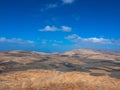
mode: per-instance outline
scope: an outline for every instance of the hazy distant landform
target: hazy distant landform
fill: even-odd
[[[77,49],[79,50],[75,50],[63,53],[51,53],[53,54],[39,52],[25,51],[17,51],[1,52],[0,55],[0,90],[120,90],[120,53],[118,52],[113,52],[99,51],[83,49]]]

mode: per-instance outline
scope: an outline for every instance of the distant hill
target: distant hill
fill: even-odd
[[[51,53],[53,54],[40,52],[30,51],[24,51],[20,50],[16,51],[2,52],[0,54],[0,90],[10,90],[6,88],[14,88],[8,85],[14,84],[18,86],[26,88],[21,90],[99,90],[98,88],[100,88],[103,90],[120,90],[120,88],[118,84],[120,84],[120,53],[118,52],[111,52],[94,50],[84,49],[78,49],[74,50],[62,53]],[[62,85],[63,89],[57,89],[60,88],[60,85]],[[45,86],[47,85],[44,83],[48,83],[48,88],[46,87]],[[23,85],[23,86],[19,86],[18,83]],[[29,80],[33,80],[33,82],[29,82]],[[107,82],[106,86],[104,86],[105,82]],[[30,87],[34,87],[34,89],[30,89]],[[14,90],[18,90],[20,89],[12,89]],[[17,81],[18,84],[16,84],[15,84]],[[17,86],[15,86],[15,88],[17,88]],[[89,87],[87,88],[85,89],[85,87]],[[55,74],[55,77],[51,77],[54,76]],[[45,87],[46,89],[42,88]],[[66,79],[63,78],[66,77]],[[4,86],[6,85],[7,87]],[[69,89],[72,88],[74,89]]]

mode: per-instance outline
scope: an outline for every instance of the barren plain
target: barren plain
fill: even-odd
[[[46,53],[30,51],[20,51],[22,50],[15,51],[1,52],[0,55],[0,90],[120,90],[120,53],[118,52],[111,52],[94,50],[82,49],[77,49],[79,50],[68,51],[70,52],[58,53]]]

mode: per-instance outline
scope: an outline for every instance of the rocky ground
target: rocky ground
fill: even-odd
[[[63,53],[51,53],[53,54],[46,53],[27,51],[17,51],[1,52],[0,55],[0,90],[120,90],[120,53],[118,52],[97,51],[93,50],[81,49],[77,49],[79,50],[75,50]]]

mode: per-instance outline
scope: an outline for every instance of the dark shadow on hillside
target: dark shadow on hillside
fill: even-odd
[[[51,70],[55,70],[65,72],[77,71],[80,72],[87,72],[91,74],[89,75],[98,76],[102,76],[107,74],[103,73],[94,73],[90,71],[92,70],[101,70],[111,73],[107,75],[109,75],[109,76],[120,79],[120,63],[118,62],[116,62],[108,60],[88,60],[85,58],[81,58],[78,56],[74,56],[70,58],[72,58],[80,61],[86,64],[80,65],[82,64],[74,64],[67,62],[62,61],[60,62],[54,62],[50,60],[53,59],[49,56],[48,58],[48,56],[40,60],[36,61],[32,63],[27,64],[25,65],[21,64],[11,61],[4,63],[0,63],[0,66],[5,66],[4,70],[0,71],[3,72],[16,71],[20,71],[32,69],[40,69]],[[113,68],[111,68],[111,66],[114,67],[118,67],[117,69]],[[67,57],[66,54],[65,56],[61,56],[63,57]],[[58,58],[61,58],[62,59],[60,55]],[[99,68],[102,67],[104,68]]]

